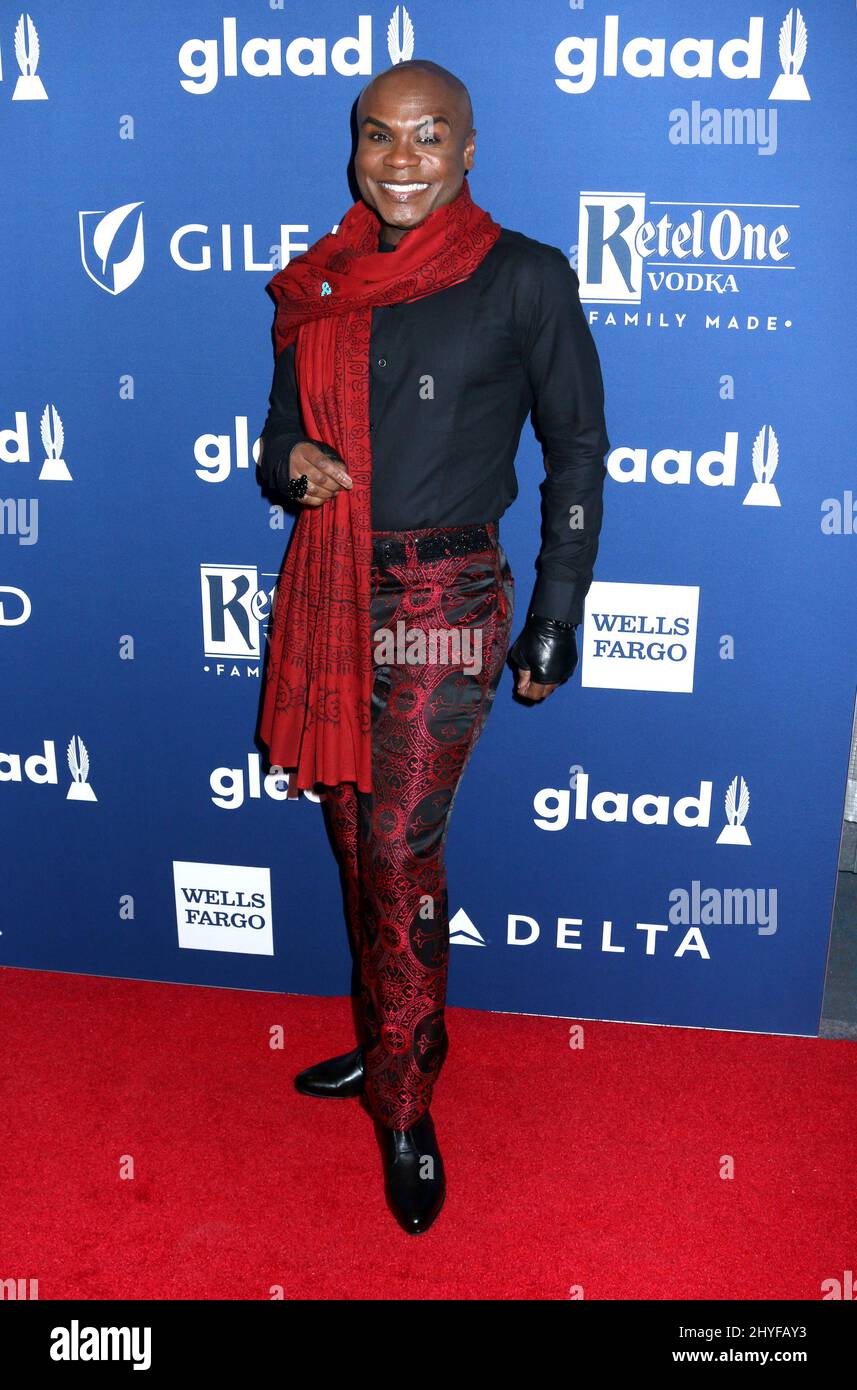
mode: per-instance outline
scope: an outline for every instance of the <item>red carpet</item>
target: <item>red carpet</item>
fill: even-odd
[[[820,1299],[822,1282],[856,1268],[855,1211],[857,1051],[852,1043],[587,1022],[583,1050],[568,1049],[568,1021],[449,1010],[450,1053],[432,1106],[450,1185],[437,1225],[416,1239],[400,1231],[383,1200],[380,1156],[371,1122],[357,1101],[323,1101],[299,1096],[290,1085],[295,1070],[353,1046],[350,1002],[9,970],[0,971],[3,1069],[0,1105],[3,1162],[0,1278],[39,1279],[39,1298],[269,1299],[278,1285],[286,1298],[566,1299],[580,1285],[587,1299],[755,1298]],[[281,1026],[286,1039],[282,1051],[269,1047],[270,1030]],[[734,1157],[735,1179],[719,1177],[723,1155]],[[134,1160],[134,1180],[119,1178],[125,1155]]]

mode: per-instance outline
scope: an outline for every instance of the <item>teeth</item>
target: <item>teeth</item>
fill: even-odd
[[[428,184],[424,183],[404,184],[398,184],[382,183],[382,187],[392,189],[398,192],[409,192],[427,188]]]

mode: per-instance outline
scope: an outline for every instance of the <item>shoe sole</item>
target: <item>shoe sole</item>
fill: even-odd
[[[363,1090],[354,1091],[326,1092],[319,1092],[313,1089],[302,1086],[295,1080],[294,1085],[296,1090],[300,1093],[314,1098],[331,1099],[335,1099],[356,1098],[363,1094]]]

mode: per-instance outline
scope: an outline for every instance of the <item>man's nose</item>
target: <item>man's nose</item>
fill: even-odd
[[[394,142],[388,149],[384,162],[392,167],[402,167],[415,166],[420,163],[420,155],[403,142]]]

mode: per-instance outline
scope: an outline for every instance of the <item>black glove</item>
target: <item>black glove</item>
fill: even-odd
[[[542,684],[560,684],[569,679],[577,667],[578,655],[574,625],[530,613],[522,632],[510,649],[509,655],[519,669],[529,669],[531,681]]]

